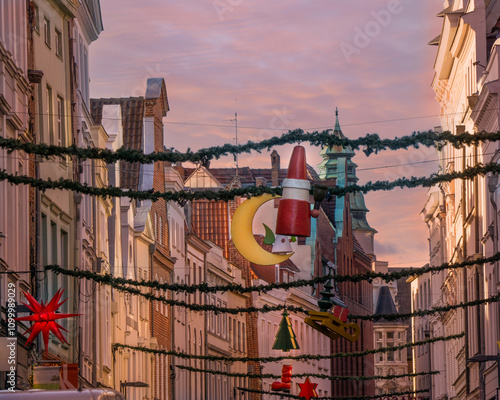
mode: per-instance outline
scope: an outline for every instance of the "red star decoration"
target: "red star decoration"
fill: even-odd
[[[318,397],[316,390],[315,390],[318,384],[314,383],[311,383],[309,377],[307,377],[305,382],[303,383],[298,383],[298,384],[301,389],[301,390],[298,396],[300,397],[304,397],[308,400],[309,400],[314,397]]]
[[[59,301],[63,293],[64,289],[59,289],[49,303],[45,305],[42,300],[41,304],[28,293],[23,292],[30,305],[22,303],[35,314],[24,317],[15,318],[16,321],[34,321],[33,325],[24,334],[31,333],[26,343],[27,346],[33,341],[40,332],[42,333],[46,353],[48,350],[49,333],[52,332],[60,341],[68,343],[60,330],[68,331],[54,320],[81,315],[82,314],[55,313],[56,311],[67,299],[60,302]]]

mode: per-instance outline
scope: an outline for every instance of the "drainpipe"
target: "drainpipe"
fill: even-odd
[[[466,194],[467,196],[466,187],[466,180],[462,179],[461,197],[462,217],[462,255],[463,261],[467,261],[467,243],[466,239],[467,235],[466,228]],[[469,360],[469,334],[468,330],[469,328],[468,313],[467,309],[464,309],[464,325],[463,329],[464,333],[464,343],[465,359]],[[467,268],[463,268],[462,275],[462,290],[464,294],[464,302],[468,302],[467,281]],[[470,392],[470,372],[466,361],[465,369],[466,387],[466,395],[468,396]],[[466,155],[466,148],[462,147],[462,167],[465,171]],[[460,133],[458,128],[463,132],[463,127],[458,127],[457,125],[457,134]]]
[[[475,216],[474,220],[475,238],[475,255],[479,254],[480,250],[479,218],[479,187],[478,176],[475,176],[474,181],[474,202]],[[477,323],[477,333],[479,354],[485,354],[485,342],[483,336],[483,331],[482,327],[483,321],[482,308],[479,304],[476,308],[477,315],[476,319]],[[483,267],[482,265],[476,265],[476,300],[481,300],[484,286]],[[485,400],[485,378],[484,380],[485,363],[479,363],[479,376],[480,396],[480,400]],[[476,144],[474,147],[474,166],[478,165],[478,148]]]
[[[171,398],[174,399],[176,398],[176,389],[175,385],[176,379],[175,360],[175,356],[171,356],[171,362],[169,366],[170,371],[171,389]],[[175,315],[173,306],[171,306],[169,316],[170,314],[171,332],[171,350],[175,352],[175,319],[174,315]],[[170,274],[170,283],[175,283],[175,277],[173,269]],[[168,216],[166,221],[169,221]]]
[[[205,324],[204,328],[205,334],[205,355],[209,354],[208,353],[207,327],[207,322],[209,313],[204,313]],[[204,279],[206,283],[207,281],[208,276],[207,269],[207,255],[205,252],[204,259]],[[208,392],[208,384],[207,373],[205,373],[204,380],[204,391],[206,395]],[[203,360],[205,370],[208,370],[209,368],[208,360],[204,359],[206,360]],[[205,299],[206,301],[206,296]],[[203,299],[202,302],[203,304]]]
[[[97,307],[96,296],[100,296],[100,292],[96,284],[96,288],[92,297],[92,312],[93,316],[92,321],[92,332],[93,336],[92,353],[93,360],[92,367],[92,386],[97,388],[97,315]],[[93,242],[94,251],[92,263],[93,267],[93,272],[97,271],[96,249],[98,240],[97,235],[97,206],[98,204],[94,197],[90,200],[94,203],[93,206],[93,212],[92,214],[93,222],[94,244]],[[92,182],[92,186],[95,187],[96,186],[95,175],[95,160],[91,160]]]
[[[493,226],[490,225],[490,228],[494,228],[489,232],[492,240],[494,254],[498,253],[498,209],[497,205],[495,201],[495,193],[497,188],[498,176],[496,175],[490,175],[487,179],[488,188],[490,195],[490,201],[493,208]],[[493,281],[496,287],[498,280],[498,261],[494,261],[493,277]],[[497,335],[500,334],[500,314],[498,311],[498,303],[497,306],[497,313],[496,311],[497,319]],[[497,360],[497,365],[498,369],[497,374],[498,376],[499,386],[500,388],[500,360]]]

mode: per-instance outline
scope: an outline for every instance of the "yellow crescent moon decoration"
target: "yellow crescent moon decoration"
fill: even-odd
[[[269,194],[264,194],[246,200],[237,208],[233,216],[231,228],[231,233],[233,242],[236,248],[243,257],[254,264],[261,265],[273,265],[281,263],[292,257],[293,253],[282,255],[270,253],[260,246],[255,239],[252,229],[252,225],[255,214],[261,205],[273,199],[281,197]]]

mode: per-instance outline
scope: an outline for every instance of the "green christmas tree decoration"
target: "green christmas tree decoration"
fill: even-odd
[[[276,337],[275,341],[272,348],[274,350],[281,350],[287,352],[293,349],[298,349],[300,348],[297,342],[296,337],[286,310],[284,310],[282,315],[283,315]]]

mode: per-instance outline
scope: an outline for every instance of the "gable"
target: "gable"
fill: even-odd
[[[185,182],[185,186],[190,188],[197,189],[207,189],[211,188],[224,189],[224,185],[223,185],[204,167],[199,167],[187,178]]]

